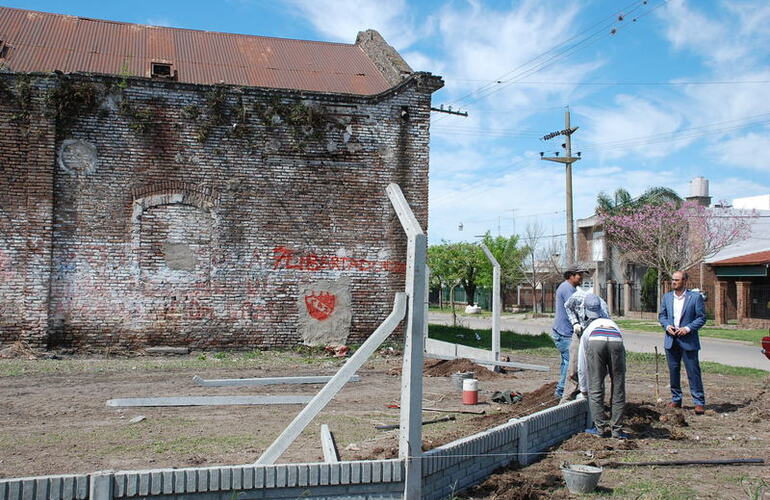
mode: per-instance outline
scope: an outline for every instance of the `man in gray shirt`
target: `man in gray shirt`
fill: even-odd
[[[582,333],[588,325],[590,321],[586,312],[584,302],[586,296],[592,294],[581,286],[578,286],[575,293],[566,301],[565,306],[567,317],[572,326],[573,332],[569,355],[569,364],[565,384],[565,388],[560,403],[563,403],[573,399],[581,392],[578,383],[578,372],[577,368],[578,350]],[[599,297],[595,296],[599,300],[602,313],[604,318],[609,318],[607,306],[605,301]]]
[[[559,351],[561,356],[560,375],[555,392],[555,397],[561,400],[564,390],[565,380],[567,376],[570,354],[570,349],[573,333],[573,326],[569,319],[565,308],[565,304],[570,297],[575,293],[576,289],[582,282],[584,274],[588,274],[588,270],[581,266],[577,265],[571,265],[563,274],[564,280],[559,286],[556,291],[555,298],[555,316],[552,331],[552,337],[556,346]]]

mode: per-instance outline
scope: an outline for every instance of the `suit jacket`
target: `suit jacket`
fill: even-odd
[[[691,331],[683,336],[672,336],[666,332],[666,327],[674,325],[674,292],[669,292],[664,295],[659,315],[659,321],[663,328],[665,333],[664,347],[669,350],[676,341],[683,350],[700,350],[700,345],[698,331],[706,323],[706,317],[704,301],[700,293],[685,290],[685,300],[679,327],[688,327]]]

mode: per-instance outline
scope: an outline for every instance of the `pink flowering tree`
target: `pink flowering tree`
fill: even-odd
[[[673,272],[689,268],[714,255],[727,246],[749,236],[752,220],[756,214],[724,208],[707,208],[692,202],[677,203],[666,202],[657,204],[642,205],[615,212],[600,210],[598,214],[609,242],[618,248],[626,261],[642,264],[658,270],[658,291],[664,275],[670,277]]]

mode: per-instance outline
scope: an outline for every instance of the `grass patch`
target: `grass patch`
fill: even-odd
[[[488,310],[481,310],[481,312],[472,314],[466,314],[465,311],[466,304],[461,304],[463,305],[455,304],[455,310],[457,317],[483,317],[488,318],[492,316],[492,312]],[[442,313],[451,314],[452,311],[450,306],[446,305],[443,309],[435,306],[429,306],[429,312],[435,312]]]
[[[727,375],[742,376],[761,379],[768,376],[768,371],[754,368],[732,366],[714,362],[706,361],[700,361],[701,371],[705,373]],[[655,355],[651,353],[641,353],[626,351],[626,361],[654,365],[655,361]],[[667,373],[667,367],[664,354],[661,353],[659,363],[663,372]]]
[[[643,498],[646,500],[688,500],[697,496],[697,492],[689,487],[671,481],[665,482],[653,480],[644,480],[628,484],[621,485],[613,489],[613,496],[629,498]]]
[[[84,359],[70,358],[57,360],[0,359],[0,377],[13,377],[30,375],[53,374],[58,375],[90,373],[95,374],[104,374],[136,371],[149,372],[169,372],[192,369],[225,368],[254,368],[260,366],[283,365],[289,362],[301,362],[305,359],[313,359],[294,351],[265,351],[255,356],[254,351],[246,353],[231,352],[208,355],[202,354],[186,357],[149,357]],[[324,361],[337,361],[336,357],[319,358]]]
[[[718,338],[722,339],[744,341],[749,342],[755,345],[761,345],[762,338],[767,335],[766,331],[761,329],[745,329],[723,328],[715,326],[712,322],[708,322],[699,332],[699,335],[703,337]],[[656,322],[647,320],[625,319],[615,319],[616,323],[623,329],[627,329],[657,333],[663,333],[661,326]]]
[[[483,349],[491,349],[492,341],[492,334],[491,329],[476,330],[464,327],[430,324],[428,336],[434,339],[468,346]],[[500,335],[501,349],[520,351],[521,350],[546,348],[555,349],[553,341],[549,335],[544,333],[538,336],[518,334],[510,331],[502,331]]]
[[[491,330],[476,330],[468,328],[429,324],[429,338],[464,345],[481,349],[491,349]],[[547,333],[536,336],[519,334],[505,330],[501,335],[501,350],[515,351],[537,356],[552,356],[555,349],[553,341]],[[754,368],[738,367],[707,361],[700,361],[702,373],[741,376],[761,379],[768,376],[768,371]],[[654,354],[626,351],[627,361],[654,366],[655,361]],[[662,369],[666,370],[665,356],[661,355],[659,362]]]

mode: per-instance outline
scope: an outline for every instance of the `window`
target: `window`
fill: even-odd
[[[151,62],[151,77],[153,78],[176,79],[176,71],[173,70],[171,63]]]

